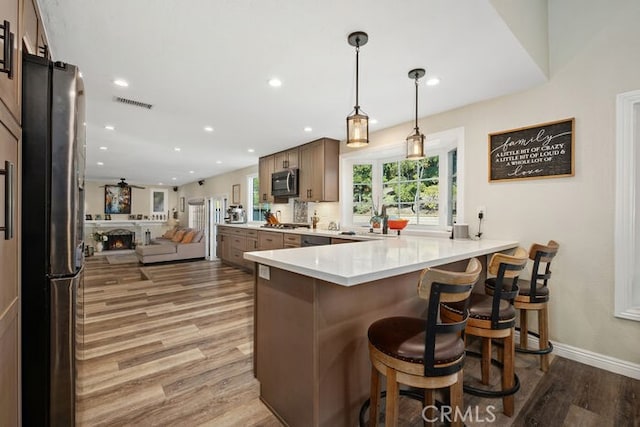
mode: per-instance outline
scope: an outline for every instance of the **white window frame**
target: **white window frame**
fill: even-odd
[[[448,179],[450,175],[448,169],[448,152],[457,148],[457,222],[464,223],[464,128],[461,127],[426,135],[425,144],[427,157],[440,155],[439,186],[440,195],[445,197],[439,203],[439,226],[409,224],[407,229],[412,231],[427,230],[445,231],[451,228],[446,226],[447,217]],[[368,164],[385,160],[403,158],[406,154],[406,141],[373,147],[342,154],[340,159],[341,193],[341,223],[346,226],[358,226],[364,224],[353,224],[353,165],[360,164]],[[372,171],[372,200],[381,200],[380,190],[381,168],[374,167]]]
[[[253,208],[254,210],[253,201],[253,191],[254,193],[253,181],[255,178],[259,178],[258,173],[254,173],[246,176],[247,189],[248,189],[247,193],[246,208],[247,222],[254,222],[253,217]]]
[[[640,321],[640,306],[636,303],[640,297],[640,274],[636,274],[636,264],[640,254],[640,249],[636,244],[640,239],[640,228],[636,219],[637,194],[640,190],[639,185],[638,166],[640,154],[636,148],[640,140],[640,90],[617,94],[616,103],[616,176],[615,227],[615,248],[615,298],[614,315],[619,318]]]

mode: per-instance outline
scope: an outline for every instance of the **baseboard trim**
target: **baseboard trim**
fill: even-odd
[[[597,353],[551,340],[554,348],[552,354],[582,363],[591,366],[629,377],[635,379],[640,380],[640,364],[630,362]],[[529,335],[528,340],[528,346],[534,349],[538,348],[538,338]],[[519,341],[519,331],[516,331],[515,338],[517,344]]]

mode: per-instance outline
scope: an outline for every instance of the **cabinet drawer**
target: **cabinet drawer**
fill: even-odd
[[[284,247],[283,240],[283,234],[278,232],[274,232],[260,231],[258,234],[258,243],[259,249],[263,250],[276,249],[280,249]]]
[[[245,230],[245,235],[252,238],[257,239],[258,233],[258,231],[256,230]]]
[[[233,235],[229,237],[230,239],[230,244],[232,248],[240,250],[244,250],[246,245],[246,238]]]
[[[284,234],[283,241],[284,239],[284,247],[287,248],[291,248],[300,247],[301,241],[301,236],[296,234]]]
[[[346,239],[338,238],[331,238],[331,244],[338,244],[349,243],[353,243],[357,241],[357,240]]]
[[[242,265],[243,263],[244,265],[244,260],[243,255],[244,251],[234,248],[233,247],[230,251],[230,255],[229,260],[234,263]]]

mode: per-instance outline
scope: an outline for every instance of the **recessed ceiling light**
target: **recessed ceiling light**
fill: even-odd
[[[372,124],[377,124],[378,122],[378,120],[376,119],[370,119],[369,123]]]
[[[437,77],[431,77],[433,78],[429,78],[426,82],[426,85],[431,86],[435,86],[439,84],[440,83],[440,79]]]
[[[279,87],[282,85],[282,81],[280,79],[276,78],[271,78],[268,82],[268,84],[272,87]]]
[[[122,79],[116,79],[112,82],[117,86],[123,87],[127,87],[129,86],[128,82]]]
[[[116,128],[112,125],[106,125],[103,127],[107,130],[113,130]]]
[[[255,151],[255,150],[251,148],[250,147],[247,151],[250,153],[256,152]]]
[[[174,151],[179,152],[181,151],[181,148],[180,147],[176,147],[175,146]]]
[[[216,164],[220,164],[223,162],[219,160],[218,161],[217,159]]]
[[[214,128],[210,126],[205,126],[204,129],[206,132],[213,132],[214,130]]]
[[[304,131],[307,132],[311,132],[313,129],[310,127],[308,126],[304,128]]]
[[[98,166],[103,166],[104,164],[104,163],[100,161],[98,162],[97,163]]]
[[[99,149],[105,151],[103,150],[107,150],[109,148],[105,146],[100,146]]]
[[[170,178],[174,181],[178,179],[175,177]]]
[[[190,174],[194,174],[194,171],[189,171]]]

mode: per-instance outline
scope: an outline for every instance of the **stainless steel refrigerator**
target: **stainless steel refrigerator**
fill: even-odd
[[[75,421],[76,336],[82,336],[82,331],[77,329],[77,295],[83,284],[83,263],[84,177],[85,159],[84,88],[76,66],[58,62],[54,63],[40,57],[25,54],[23,62],[22,139],[22,269],[21,281],[22,301],[22,417],[24,426],[73,426]]]

